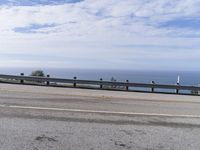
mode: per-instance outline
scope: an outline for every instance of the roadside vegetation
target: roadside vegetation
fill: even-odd
[[[123,90],[127,87],[122,86],[110,85],[112,86],[104,85],[103,88],[108,89],[114,89],[119,90]],[[117,82],[117,79],[115,77],[111,77],[110,81],[113,82]]]
[[[31,76],[44,77],[45,77],[45,75],[43,71],[41,70],[34,70],[36,71],[31,71],[33,72],[29,75]]]

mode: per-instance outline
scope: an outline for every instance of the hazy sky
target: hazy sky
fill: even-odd
[[[0,0],[0,67],[31,67],[84,68],[115,69],[131,69],[176,70],[200,70],[200,0]]]

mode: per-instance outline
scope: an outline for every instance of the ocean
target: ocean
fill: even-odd
[[[129,80],[130,82],[149,83],[154,80],[156,83],[163,84],[175,84],[177,81],[178,76],[180,76],[180,84],[183,85],[190,85],[197,86],[200,82],[200,71],[148,71],[128,70],[106,70],[86,69],[61,69],[47,68],[45,69],[40,69],[43,70],[45,74],[50,74],[51,77],[60,78],[66,78],[71,79],[76,76],[78,79],[93,80],[98,80],[101,78],[108,81],[113,77],[118,81],[122,81]],[[18,75],[21,73],[25,73],[25,75],[30,75],[33,70],[37,70],[34,68],[0,68],[0,74],[7,74]]]

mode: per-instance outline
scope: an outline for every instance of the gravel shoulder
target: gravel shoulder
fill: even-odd
[[[5,84],[0,84],[0,92],[18,92],[29,93],[46,94],[51,95],[70,96],[75,96],[88,97],[101,98],[130,99],[146,100],[161,101],[171,101],[190,102],[195,102],[199,103],[200,101],[200,96],[179,95],[151,93],[128,92],[118,91],[111,91],[101,90],[87,89],[69,88],[49,87],[35,86],[25,85]]]

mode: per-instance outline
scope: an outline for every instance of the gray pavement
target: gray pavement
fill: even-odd
[[[198,150],[200,146],[200,97],[154,94],[117,92],[75,89],[70,89],[30,86],[14,85],[0,84],[0,149],[5,150],[95,150],[119,150],[123,149],[144,150]]]

